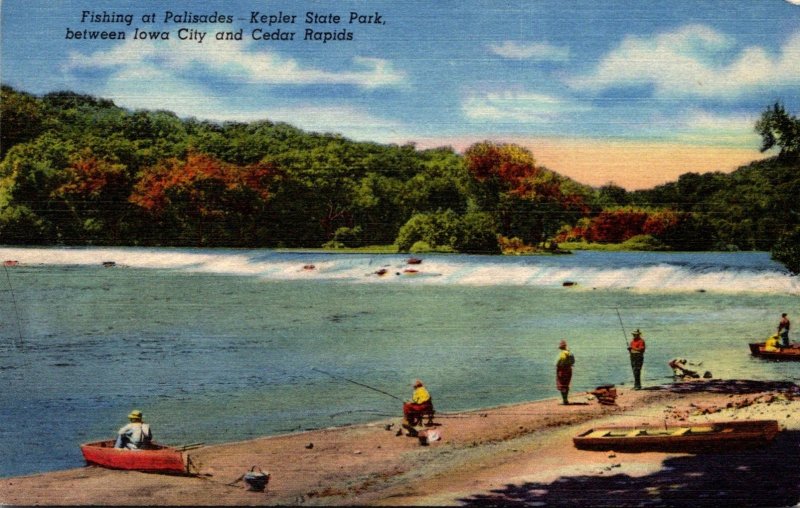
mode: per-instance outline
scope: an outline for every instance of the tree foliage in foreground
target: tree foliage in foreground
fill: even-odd
[[[795,275],[800,275],[800,225],[788,233],[782,236],[776,243],[772,251],[772,257],[777,261],[783,263],[790,272]]]

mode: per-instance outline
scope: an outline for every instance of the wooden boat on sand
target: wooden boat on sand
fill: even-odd
[[[789,347],[781,348],[777,351],[766,351],[764,341],[759,343],[750,343],[749,347],[752,355],[760,358],[776,360],[800,360],[800,345],[796,344],[793,344]]]
[[[780,430],[776,420],[752,420],[750,421],[731,421],[661,426],[640,426],[596,428],[588,430],[573,438],[575,448],[586,450],[611,450],[619,452],[642,452],[649,451],[672,452],[709,452],[760,446],[770,443]]]
[[[190,474],[188,468],[189,459],[185,452],[189,447],[174,448],[153,443],[147,449],[133,450],[114,448],[115,441],[109,440],[83,444],[80,448],[85,459],[88,464],[114,469],[143,471],[148,472],[176,474]]]

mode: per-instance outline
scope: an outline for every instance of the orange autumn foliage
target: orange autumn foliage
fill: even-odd
[[[137,184],[130,198],[131,202],[151,212],[158,213],[162,211],[172,203],[174,197],[180,196],[180,201],[192,203],[202,213],[211,211],[215,202],[221,200],[225,194],[248,194],[257,199],[265,201],[270,197],[269,186],[275,173],[272,166],[265,164],[254,164],[243,166],[222,162],[208,155],[199,153],[189,153],[185,161],[174,158],[166,160],[147,171]]]

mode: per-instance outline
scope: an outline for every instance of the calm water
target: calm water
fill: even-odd
[[[240,440],[257,436],[380,419],[400,414],[398,400],[319,373],[316,368],[407,398],[413,378],[422,378],[432,392],[437,409],[445,412],[554,397],[554,363],[559,339],[566,337],[577,359],[572,391],[585,391],[605,383],[632,384],[618,308],[626,333],[641,327],[649,344],[644,374],[648,385],[669,381],[668,361],[677,355],[700,363],[716,377],[798,380],[800,364],[763,362],[750,357],[746,341],[767,336],[775,327],[782,311],[800,321],[800,284],[764,253],[694,254],[579,252],[572,256],[534,257],[425,256],[422,265],[405,265],[406,256],[275,252],[263,250],[128,249],[0,249],[0,258],[20,261],[0,275],[0,477],[82,466],[79,443],[113,436],[131,409],[142,409],[158,440],[173,444]],[[100,263],[114,260],[117,266],[105,269]]]

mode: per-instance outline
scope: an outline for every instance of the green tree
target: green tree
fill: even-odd
[[[791,231],[780,238],[773,248],[771,253],[772,259],[782,263],[793,275],[800,275],[800,226],[796,226]]]
[[[612,182],[610,182],[600,187],[596,192],[596,195],[593,201],[594,206],[601,209],[609,207],[626,206],[629,202],[628,192],[622,187]]]
[[[0,140],[0,159],[14,146],[33,139],[44,131],[45,108],[40,100],[28,94],[15,91],[13,88],[3,85],[0,91]]]
[[[32,227],[27,238],[15,237],[14,241],[37,244],[60,243],[81,243],[81,238],[74,235],[72,213],[62,200],[53,199],[55,191],[67,181],[65,170],[69,164],[72,156],[76,151],[73,144],[62,140],[50,133],[46,133],[32,141],[14,146],[0,164],[0,200],[4,206],[13,209],[5,217],[17,224],[30,223]]]
[[[459,216],[451,210],[442,212],[414,214],[400,229],[396,242],[398,250],[407,252],[416,242],[423,242],[435,249],[453,249],[461,232],[461,222]]]
[[[762,114],[761,118],[755,123],[755,130],[762,138],[761,152],[764,152],[776,146],[780,148],[779,157],[786,158],[797,158],[800,153],[800,120],[786,112],[782,104],[776,102],[771,108],[767,108]]]
[[[456,251],[464,253],[485,254],[496,254],[500,253],[500,247],[498,241],[498,229],[497,222],[493,214],[485,212],[469,212],[462,217],[460,230],[453,243],[453,247]]]

